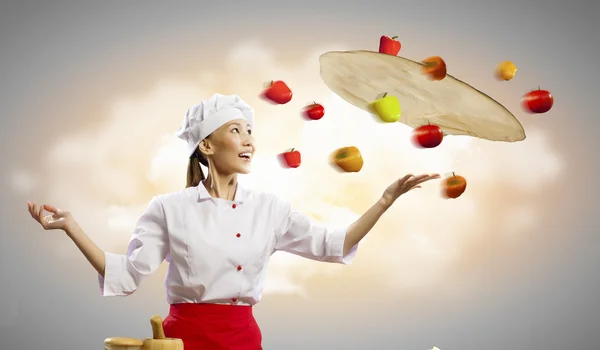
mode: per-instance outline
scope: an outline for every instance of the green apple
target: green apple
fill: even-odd
[[[400,118],[401,114],[401,110],[400,105],[398,100],[395,96],[389,95],[386,92],[381,98],[376,100],[371,103],[371,106],[379,117],[385,122],[390,123],[397,122]]]

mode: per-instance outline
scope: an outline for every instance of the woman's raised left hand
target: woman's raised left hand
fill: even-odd
[[[384,192],[382,199],[386,205],[390,205],[400,196],[405,193],[409,191],[417,188],[421,188],[421,184],[427,181],[441,178],[440,177],[439,174],[433,174],[431,175],[427,174],[415,176],[411,174],[409,174],[395,181],[390,185],[387,188]]]

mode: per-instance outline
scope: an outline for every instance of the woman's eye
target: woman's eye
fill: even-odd
[[[232,131],[238,133],[239,133],[239,129],[237,128],[233,128]]]
[[[248,130],[248,134],[252,134],[252,130]]]

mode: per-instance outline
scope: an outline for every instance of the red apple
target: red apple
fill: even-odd
[[[315,102],[313,104],[306,107],[305,113],[307,117],[313,120],[317,120],[321,119],[324,115],[324,107],[320,104],[319,104]]]
[[[270,84],[264,92],[264,96],[270,100],[276,103],[281,104],[285,104],[292,100],[292,92],[285,82],[281,81],[274,81],[270,83]]]
[[[538,90],[534,90],[524,95],[522,99],[522,104],[524,109],[532,113],[543,113],[547,112],[552,108],[553,104],[553,97],[549,91],[538,88]]]
[[[300,166],[301,162],[301,153],[293,148],[291,150],[283,153],[283,156],[288,166],[292,168],[296,168]]]
[[[418,127],[414,130],[413,135],[413,142],[418,146],[425,148],[434,148],[441,144],[444,135],[441,129],[436,125],[429,124]]]

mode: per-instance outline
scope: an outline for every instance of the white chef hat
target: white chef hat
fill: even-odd
[[[181,139],[187,142],[188,157],[192,155],[198,146],[199,143],[217,129],[232,120],[239,119],[245,119],[252,128],[253,124],[254,110],[237,95],[230,95],[214,94],[210,99],[201,101],[200,103],[189,108],[184,118],[182,125],[176,134]]]

